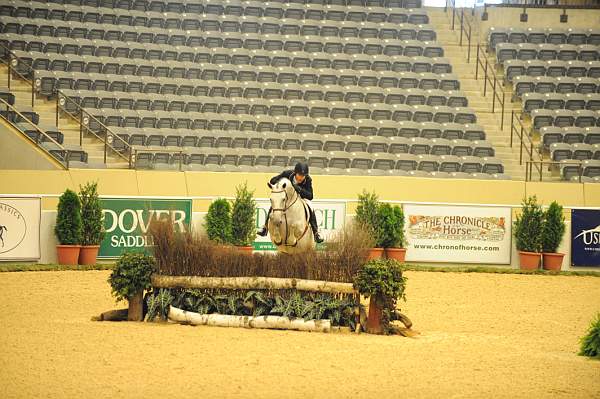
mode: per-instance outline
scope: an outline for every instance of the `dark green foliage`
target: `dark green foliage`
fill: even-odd
[[[405,292],[406,279],[403,275],[401,265],[396,260],[390,259],[374,259],[365,264],[356,276],[354,280],[354,286],[362,295],[369,296],[375,296],[381,298],[387,297],[397,299],[405,299],[404,290]]]
[[[397,306],[397,300],[400,299],[406,300],[405,295],[406,279],[402,274],[402,270],[401,266],[396,260],[390,259],[376,259],[368,262],[360,271],[355,278],[354,287],[363,295],[369,297],[374,297],[378,304],[382,306],[383,312],[382,323],[385,333],[391,333],[391,321],[398,319]]]
[[[402,209],[398,206],[393,206],[388,203],[383,203],[378,206],[377,215],[378,224],[380,231],[379,242],[375,243],[377,247],[390,248],[402,248],[404,244],[404,215]]]
[[[97,182],[91,183],[87,182],[84,186],[80,186],[80,191],[79,195],[81,202],[82,236],[81,245],[100,245],[105,234],[104,227],[104,223],[102,209],[97,189]]]
[[[202,314],[222,314],[252,316],[275,315],[293,318],[302,318],[306,320],[319,319],[329,319],[333,325],[350,327],[354,329],[356,321],[355,316],[356,299],[351,296],[335,296],[331,294],[321,294],[307,293],[290,290],[265,291],[261,290],[213,290],[187,289],[185,290],[174,290],[173,306]]]
[[[355,216],[355,221],[369,232],[375,241],[375,245],[378,245],[381,241],[381,236],[382,232],[379,223],[379,214],[378,216],[379,204],[378,197],[374,192],[370,193],[365,190],[358,196],[359,205],[358,203]]]
[[[596,316],[595,320],[592,321],[586,335],[581,338],[579,355],[593,358],[600,359],[600,312]]]
[[[154,263],[154,259],[150,256],[141,253],[131,252],[125,252],[118,260],[113,271],[109,277],[108,281],[111,286],[113,295],[119,300],[127,299],[141,291],[149,289],[151,285],[150,277],[153,271]]]
[[[541,207],[537,202],[536,195],[523,200],[522,204],[521,213],[517,217],[513,227],[517,250],[529,252],[540,252],[542,248],[542,240],[541,238],[543,225],[544,213]]]
[[[549,253],[556,253],[557,250],[563,238],[565,230],[565,225],[563,212],[563,208],[555,200],[544,213],[544,220],[542,232],[542,252]]]
[[[55,234],[60,244],[65,245],[76,245],[81,244],[82,236],[81,203],[79,198],[75,192],[69,189],[68,189],[60,196],[58,205],[55,229]]]
[[[236,196],[233,202],[232,209],[231,223],[232,243],[237,246],[247,246],[251,245],[255,237],[255,222],[256,204],[253,198],[254,191],[248,191],[247,183],[244,183],[243,185],[236,187]]]
[[[220,244],[226,244],[231,242],[231,208],[229,202],[225,199],[221,199],[214,200],[209,207],[206,217],[206,230],[208,238]]]
[[[174,299],[169,289],[161,289],[156,292],[156,291],[149,296],[147,300],[147,304],[148,310],[146,316],[146,321],[153,321],[157,316],[163,321],[167,320],[168,313],[169,307]]]

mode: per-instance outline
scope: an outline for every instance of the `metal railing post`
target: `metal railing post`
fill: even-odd
[[[459,45],[462,46],[463,33],[464,19],[464,9],[461,9],[460,27],[460,34]]]
[[[7,83],[7,87],[10,91],[11,87],[11,79],[12,71],[11,73],[12,67],[12,60],[9,53],[8,60],[8,68]]]
[[[520,141],[520,163],[518,164],[522,165],[523,161],[523,127],[521,124],[520,129],[520,137],[519,135]]]
[[[504,131],[504,122],[505,104],[505,93],[506,92],[502,91],[502,104],[501,121],[501,130]]]
[[[31,104],[32,108],[34,108],[35,92],[35,70],[32,71],[31,91]]]
[[[515,110],[511,111],[511,127],[510,142],[510,146],[512,149],[513,144],[513,140],[514,122],[514,111]]]
[[[476,65],[475,80],[478,80],[478,76],[479,60],[479,53],[480,49],[479,47],[479,43],[477,44],[476,61]]]
[[[471,25],[469,25],[468,43],[468,49],[467,53],[468,57],[467,58],[467,62],[470,63],[471,47]]]
[[[82,146],[83,128],[83,112],[80,112],[79,125],[79,130],[80,146]],[[57,96],[58,98],[58,95]]]
[[[492,113],[496,112],[495,111],[495,107],[496,93],[496,79],[494,76],[493,83],[493,92],[492,109]]]
[[[103,160],[106,165],[107,156],[108,142],[108,130],[106,129],[104,129],[104,149]]]
[[[57,128],[59,125],[59,97],[57,94],[55,103],[56,107],[55,118],[55,124]]]
[[[486,60],[484,70],[484,88],[483,95],[485,98],[487,91],[487,85],[488,77],[487,73],[488,65],[488,61],[486,57]]]

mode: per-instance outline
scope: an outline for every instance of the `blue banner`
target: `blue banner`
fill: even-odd
[[[596,210],[572,209],[571,219],[572,223],[571,234],[571,264],[574,266],[600,266],[600,210]]]

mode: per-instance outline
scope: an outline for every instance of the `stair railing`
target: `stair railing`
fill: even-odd
[[[103,151],[103,159],[105,164],[107,160],[107,155],[109,151],[126,161],[130,160],[131,148],[130,144],[124,140],[103,123],[62,92],[61,90],[54,88],[53,90],[56,97],[56,107],[55,122],[57,127],[59,127],[59,114],[61,111],[68,116],[79,123],[80,128],[79,137],[80,146],[83,144],[83,138],[85,133],[91,134],[103,142],[104,146]],[[0,61],[8,66],[8,88],[10,89],[11,77],[13,73],[29,84],[32,88],[31,94],[32,102],[32,107],[34,107],[36,92],[41,86],[41,80],[36,77],[36,72],[34,68],[15,54],[15,53],[0,42]],[[88,127],[93,123],[98,127],[97,131]],[[67,110],[67,105],[74,107],[74,112]],[[27,73],[20,73],[21,68],[25,69]],[[129,166],[132,166],[130,161]]]

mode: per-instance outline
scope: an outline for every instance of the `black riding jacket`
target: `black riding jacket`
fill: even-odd
[[[280,174],[272,178],[270,181],[271,184],[276,184],[280,179],[285,178],[289,179],[294,185],[295,188],[301,198],[309,200],[313,200],[313,195],[312,180],[310,176],[306,174],[304,181],[299,184],[295,184],[294,174],[296,173],[292,170],[285,170]]]

